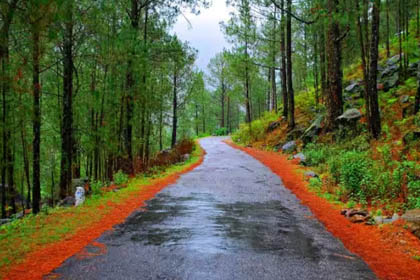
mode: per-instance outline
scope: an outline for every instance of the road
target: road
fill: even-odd
[[[103,235],[97,241],[106,245],[108,252],[87,258],[72,257],[53,273],[61,279],[242,279],[352,279],[377,279],[367,265],[358,257],[352,254],[317,221],[306,207],[302,205],[294,195],[283,186],[281,179],[259,162],[243,152],[234,149],[222,142],[223,138],[205,138],[200,143],[207,152],[204,163],[193,171],[184,175],[174,184],[168,187],[147,203],[147,207],[134,212],[123,224],[116,226],[114,230]],[[87,247],[95,255],[95,247]]]

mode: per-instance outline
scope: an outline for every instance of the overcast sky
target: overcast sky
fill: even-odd
[[[224,49],[229,47],[229,45],[225,39],[224,35],[220,29],[220,22],[229,20],[229,11],[225,4],[225,0],[212,0],[211,6],[207,9],[202,9],[200,14],[197,16],[184,11],[184,16],[180,16],[174,28],[174,31],[181,40],[190,42],[191,46],[199,51],[196,63],[197,67],[205,72],[210,59],[217,53],[220,52]],[[188,20],[192,24],[188,25]]]

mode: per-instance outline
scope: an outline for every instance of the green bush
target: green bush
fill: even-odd
[[[103,182],[102,182],[98,180],[99,181],[91,181],[90,186],[92,191],[92,195],[101,195],[102,193],[102,189],[104,185]]]
[[[330,149],[326,146],[322,145],[318,145],[311,143],[309,143],[305,148],[303,152],[305,155],[307,159],[306,161],[307,165],[312,166],[316,166],[321,164],[326,163],[331,154]]]
[[[249,124],[241,124],[239,129],[232,135],[232,140],[237,143],[247,145],[254,141],[258,141],[263,139],[267,130],[268,126],[274,121],[278,120],[277,114],[273,112],[266,112],[261,118],[254,121]]]
[[[366,190],[373,181],[372,172],[367,172],[372,169],[372,162],[368,157],[366,153],[362,153],[354,151],[350,151],[343,154],[340,161],[339,172],[339,180],[341,185],[350,192],[351,197],[365,198]],[[365,186],[367,188],[362,188]]]
[[[223,136],[228,135],[228,131],[227,128],[223,127],[224,128],[219,128],[214,131],[213,135],[216,136]]]
[[[115,184],[119,186],[120,186],[127,183],[129,179],[128,175],[124,173],[120,170],[118,172],[113,175],[113,179]]]

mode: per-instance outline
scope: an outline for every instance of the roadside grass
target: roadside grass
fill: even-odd
[[[173,165],[165,169],[145,174],[139,174],[128,182],[127,187],[116,192],[112,191],[93,195],[87,198],[84,204],[78,207],[45,209],[37,215],[30,215],[0,227],[0,276],[5,275],[11,266],[21,263],[29,253],[39,250],[51,244],[72,238],[81,230],[88,230],[89,227],[99,222],[108,215],[112,215],[112,209],[121,205],[132,196],[139,195],[153,185],[161,180],[186,170],[198,162],[202,156],[203,152],[202,148],[197,144],[195,150],[187,161]]]

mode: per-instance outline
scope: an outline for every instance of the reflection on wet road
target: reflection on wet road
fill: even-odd
[[[150,201],[145,208],[135,212],[125,222],[96,240],[108,246],[105,254],[83,259],[72,257],[55,271],[64,279],[376,279],[364,262],[347,251],[340,242],[330,235],[318,221],[309,218],[311,214],[282,184],[281,180],[264,166],[249,156],[224,144],[221,138],[208,138],[201,141],[202,146],[206,149],[207,155],[203,164],[192,172],[185,175],[175,184],[167,188]]]

